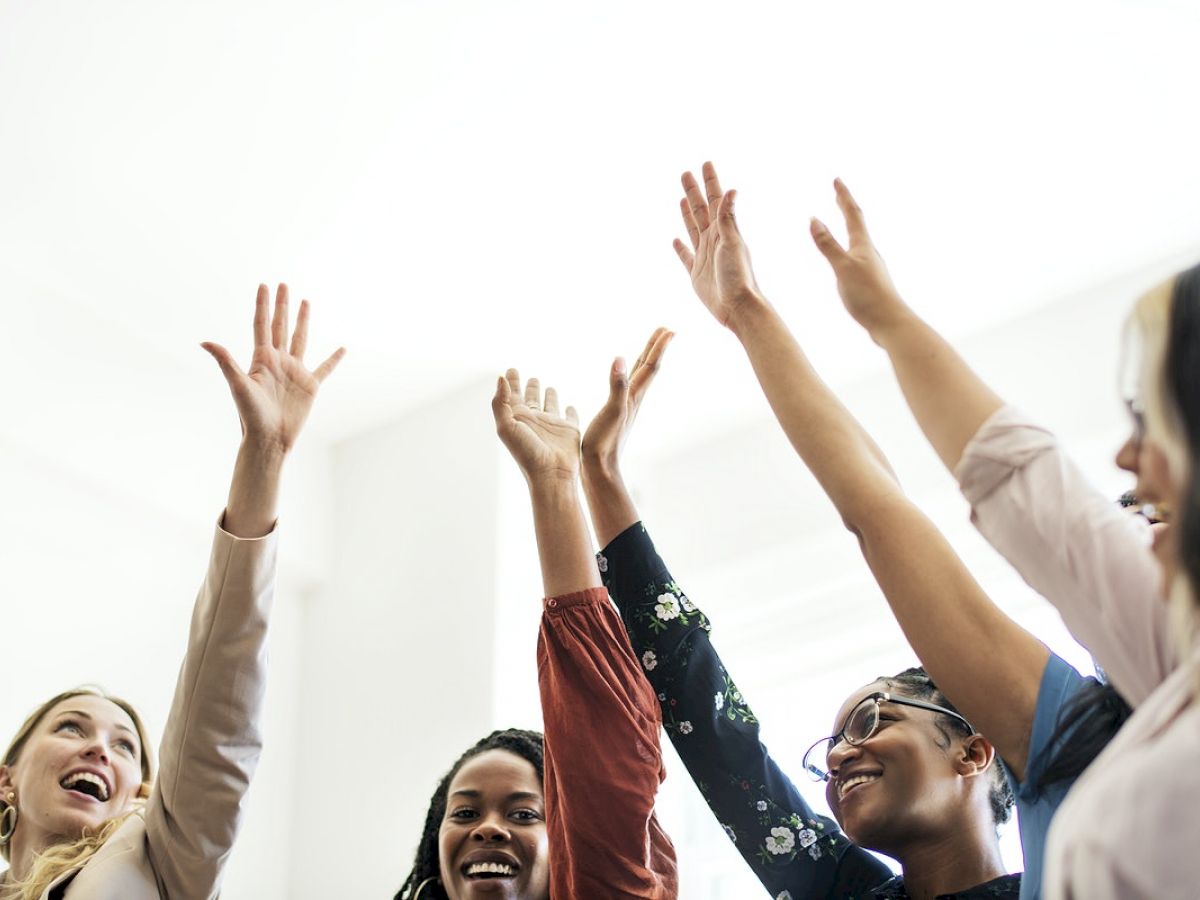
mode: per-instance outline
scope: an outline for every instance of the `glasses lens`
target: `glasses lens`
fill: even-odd
[[[868,698],[854,708],[847,719],[844,729],[845,739],[852,744],[858,744],[869,738],[874,732],[878,723],[878,704],[873,698]]]
[[[810,747],[803,757],[802,764],[805,771],[814,781],[825,781],[829,778],[825,768],[828,753],[832,748],[834,742],[832,738],[827,738],[819,741]]]

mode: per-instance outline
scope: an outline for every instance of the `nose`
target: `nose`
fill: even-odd
[[[826,761],[826,768],[832,778],[836,777],[839,769],[850,760],[859,758],[862,754],[862,748],[851,744],[840,738],[827,754]]]
[[[97,761],[107,765],[110,761],[108,751],[106,745],[98,738],[92,740],[84,750],[82,755],[87,759]]]
[[[480,819],[472,834],[472,839],[483,842],[503,842],[511,839],[511,834],[502,818],[489,815]]]
[[[1115,462],[1117,466],[1123,470],[1136,474],[1138,473],[1138,466],[1139,444],[1132,435],[1121,447],[1116,455]]]

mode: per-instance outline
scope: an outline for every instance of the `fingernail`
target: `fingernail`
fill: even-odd
[[[623,357],[618,357],[614,362],[614,371],[619,374],[624,374],[626,371],[626,363]]]

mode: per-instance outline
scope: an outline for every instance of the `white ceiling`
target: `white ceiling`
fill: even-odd
[[[669,443],[735,419],[753,381],[734,344],[701,310],[673,253],[679,172],[711,157],[741,194],[740,212],[764,288],[796,323],[823,372],[838,382],[879,361],[839,307],[829,276],[805,233],[809,214],[837,222],[829,181],[841,174],[861,198],[902,289],[947,332],[958,335],[1195,245],[1200,235],[1195,53],[1200,24],[1194,4],[1141,2],[927,3],[496,2],[128,2],[0,4],[0,294],[8,322],[2,371],[30,416],[100,383],[84,404],[98,423],[137,407],[149,435],[175,404],[198,402],[217,376],[197,342],[214,338],[246,351],[254,285],[283,279],[316,302],[314,347],[351,349],[313,428],[330,441],[515,363],[559,385],[586,417],[601,400],[612,355],[634,355],[653,325],[669,324],[679,332],[658,400],[672,407]]]

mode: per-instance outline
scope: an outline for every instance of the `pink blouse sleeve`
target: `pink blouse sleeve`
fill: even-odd
[[[972,519],[977,528],[1035,590],[1056,606],[1073,635],[1089,650],[1130,705],[1138,705],[1170,674],[1175,664],[1167,624],[1167,606],[1162,597],[1162,573],[1150,547],[1150,529],[1144,520],[1126,511],[1090,486],[1051,433],[1037,426],[1010,406],[994,412],[967,446],[955,474],[972,509]]]
[[[659,741],[661,719],[657,699],[633,655],[625,630],[604,589],[596,588],[546,600],[538,644],[538,671],[545,727],[545,785],[550,851],[551,897],[653,898],[661,900],[678,896],[674,847],[653,814],[657,788],[665,776]]]

